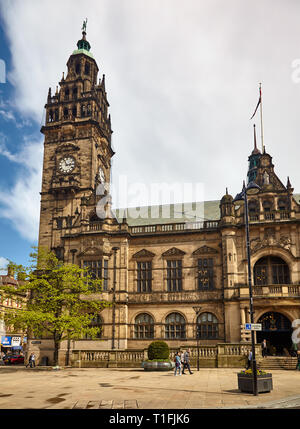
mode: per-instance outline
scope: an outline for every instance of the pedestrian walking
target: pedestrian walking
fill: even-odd
[[[183,372],[184,369],[184,352],[182,349],[181,354],[181,366]]]
[[[184,366],[182,372],[182,374],[185,374],[184,370],[187,368],[188,369],[190,374],[194,374],[193,373],[190,368],[190,349],[188,349],[184,354]]]
[[[26,369],[28,366],[31,366],[31,354],[28,359],[28,361],[26,365],[25,364]]]
[[[266,339],[264,339],[261,345],[262,349],[262,354],[263,358],[266,357],[267,353],[267,343]]]
[[[177,370],[179,373],[178,375],[181,375],[181,356],[179,351],[178,351],[175,356],[175,365],[174,376],[177,376]]]
[[[248,355],[247,365],[246,369],[249,370],[247,369],[251,368],[252,358],[252,352],[253,351],[249,350]]]
[[[28,362],[26,365],[26,369],[29,365],[30,367],[31,368],[35,367],[35,356],[33,352],[32,352],[29,357]]]
[[[35,363],[35,358],[36,360],[35,355],[34,353],[31,353],[31,368],[35,367],[36,366]]]
[[[297,363],[296,370],[299,370],[300,372],[300,350],[298,350],[297,353]]]

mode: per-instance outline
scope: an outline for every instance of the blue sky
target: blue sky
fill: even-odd
[[[3,26],[3,21],[1,18],[0,25],[1,59],[5,62],[6,74],[5,79],[5,83],[0,83],[0,211],[1,215],[0,224],[0,271],[3,275],[5,273],[4,269],[8,259],[20,264],[28,264],[29,254],[32,249],[31,246],[37,246],[37,234],[34,232],[25,231],[27,224],[25,220],[22,227],[22,218],[18,217],[17,223],[10,218],[10,214],[14,211],[14,203],[18,196],[15,186],[18,180],[29,173],[27,170],[30,166],[23,157],[25,155],[24,150],[24,146],[29,138],[33,141],[41,140],[38,126],[32,119],[21,114],[19,110],[13,104],[15,88],[10,81],[9,76],[12,67],[11,54],[8,41]],[[6,198],[8,192],[12,194],[15,193],[14,199],[9,202]],[[16,211],[19,207],[16,203]]]
[[[272,155],[276,173],[285,185],[288,175],[297,194],[300,190],[299,148],[300,118],[300,2],[293,0],[226,0],[188,0],[86,0],[83,7],[82,0],[0,0],[0,59],[5,60],[7,71],[7,83],[0,83],[0,269],[7,258],[19,264],[27,262],[31,246],[37,244],[43,147],[43,137],[40,133],[49,86],[53,94],[66,68],[66,63],[80,37],[83,19],[88,18],[87,37],[99,68],[99,78],[106,75],[106,87],[112,121],[114,155],[112,178],[116,188],[112,203],[118,207],[118,179],[125,176],[129,184],[178,183],[203,184],[205,201],[221,199],[227,186],[233,196],[240,190],[247,173],[247,162],[253,146],[253,121],[257,124],[258,142],[260,133],[259,117],[249,120],[257,103],[259,82],[262,82],[264,118],[264,142],[267,152]],[[144,200],[140,194],[135,205],[157,202]]]

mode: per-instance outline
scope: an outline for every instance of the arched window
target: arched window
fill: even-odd
[[[186,338],[186,322],[184,318],[181,314],[177,313],[171,313],[166,317],[165,322],[165,338],[168,339],[181,339]]]
[[[53,120],[53,112],[51,109],[49,112],[49,122],[52,122]]]
[[[262,258],[258,260],[254,266],[254,285],[259,285],[282,284],[290,284],[290,279],[289,268],[287,264],[281,258],[272,256],[268,256]]]
[[[75,106],[73,106],[72,111],[72,116],[75,117],[77,116],[77,107]]]
[[[281,212],[282,211],[288,210],[288,200],[283,198],[280,198],[278,201],[278,208]]]
[[[81,115],[82,117],[86,116],[86,109],[85,105],[82,105],[81,108]]]
[[[64,115],[64,119],[68,119],[69,113],[68,109],[66,107],[63,112]]]
[[[77,62],[75,66],[75,70],[76,74],[80,74],[81,72],[81,66],[80,62]]]
[[[249,214],[250,220],[259,220],[259,204],[257,200],[252,200],[254,199],[250,200],[248,206],[249,210]]]
[[[72,92],[73,99],[76,99],[77,97],[77,87],[73,87]]]
[[[203,313],[198,316],[197,321],[197,338],[202,339],[214,339],[218,338],[218,321],[216,317],[211,313]]]
[[[65,90],[65,100],[69,100],[69,90],[67,87]]]
[[[101,316],[100,315],[96,315],[91,321],[90,325],[88,326],[91,328],[99,328],[99,330],[96,335],[96,338],[102,338],[103,330],[103,320]],[[83,338],[86,339],[93,339],[92,336],[86,333]]]
[[[138,315],[135,319],[134,330],[134,337],[137,339],[150,339],[154,338],[154,321],[152,317],[148,314],[147,313],[143,313]]]
[[[89,63],[85,63],[85,74],[88,75],[90,74],[90,67]]]

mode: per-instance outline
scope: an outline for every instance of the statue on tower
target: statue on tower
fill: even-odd
[[[87,17],[86,20],[83,21],[82,31],[85,32],[86,32],[87,22]]]

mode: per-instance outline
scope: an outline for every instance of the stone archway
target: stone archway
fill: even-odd
[[[267,341],[268,349],[266,354],[271,355],[283,356],[290,352],[292,344],[291,336],[293,331],[291,321],[285,316],[281,313],[272,311],[262,314],[256,323],[262,323],[262,331],[257,331],[257,343],[261,343],[265,338]]]

